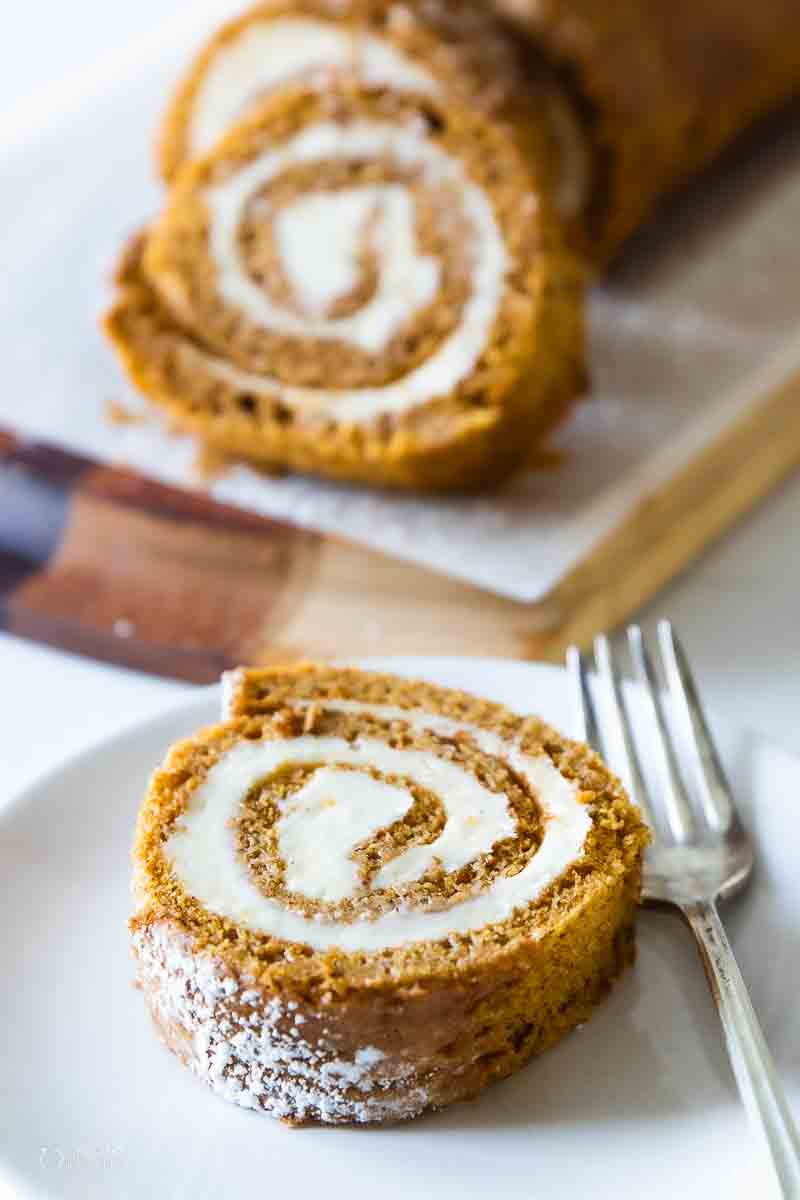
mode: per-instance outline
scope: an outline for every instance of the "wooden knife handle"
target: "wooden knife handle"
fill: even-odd
[[[9,632],[122,665],[199,682],[211,681],[230,665],[263,655],[268,628],[280,623],[282,604],[313,567],[320,538],[289,524],[265,519],[215,502],[203,494],[165,486],[122,468],[101,467],[81,456],[26,441],[0,430],[0,625]],[[288,657],[301,652],[285,646],[280,653]]]

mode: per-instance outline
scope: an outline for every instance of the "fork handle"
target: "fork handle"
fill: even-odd
[[[753,1127],[760,1132],[768,1148],[783,1197],[787,1200],[800,1200],[800,1139],[779,1080],[773,1059],[765,1040],[732,949],[714,902],[683,905],[683,911],[695,936],[708,981],[722,1021],[729,1057],[743,1102]]]

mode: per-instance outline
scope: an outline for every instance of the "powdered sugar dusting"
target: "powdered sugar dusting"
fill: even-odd
[[[233,703],[237,692],[244,682],[245,674],[245,669],[240,667],[233,670],[223,672],[220,678],[221,702],[221,714],[223,720],[229,720],[233,715]]]
[[[285,1002],[247,984],[206,953],[193,953],[190,938],[164,921],[131,935],[139,980],[151,1011],[168,1044],[217,1094],[238,1105],[289,1120],[316,1120],[328,1123],[362,1123],[413,1118],[431,1102],[426,1088],[413,1080],[414,1068],[401,1064],[389,1069],[386,1053],[369,1044],[357,1049],[352,1059],[341,1059],[325,1036],[313,1041],[304,1039],[298,1027],[307,1022],[296,1001]]]

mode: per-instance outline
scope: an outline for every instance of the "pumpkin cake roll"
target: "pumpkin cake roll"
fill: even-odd
[[[169,106],[160,137],[159,158],[163,176],[171,179],[180,161],[207,148],[249,102],[293,76],[316,79],[320,86],[349,74],[429,93],[454,89],[467,102],[509,122],[554,188],[557,206],[571,238],[595,264],[603,265],[650,215],[660,199],[715,157],[735,136],[800,90],[800,47],[797,0],[677,0],[628,0],[608,5],[589,0],[409,0],[395,5],[369,0],[276,1],[260,5],[224,27],[198,56]]]
[[[176,745],[153,778],[139,816],[134,849],[135,915],[129,923],[138,981],[163,1041],[211,1089],[232,1102],[294,1122],[366,1123],[402,1119],[476,1095],[489,1083],[507,1076],[586,1019],[631,957],[646,831],[618,782],[592,751],[565,739],[543,723],[467,694],[387,675],[309,666],[241,672],[229,680],[227,720]]]
[[[800,7],[797,0],[668,0],[493,0],[494,7],[510,18],[528,35],[532,48],[553,67],[571,93],[590,143],[586,153],[590,175],[584,202],[584,247],[595,263],[604,264],[651,215],[660,200],[713,159],[754,122],[800,93]]]
[[[118,276],[118,298],[105,324],[134,382],[170,415],[172,422],[219,451],[263,464],[378,484],[436,489],[476,487],[504,477],[561,417],[583,382],[582,273],[564,244],[532,165],[506,126],[471,108],[386,87],[338,89],[282,88],[246,115],[206,155],[189,161],[178,171],[161,218],[131,249]]]
[[[438,99],[448,97],[505,124],[550,190],[560,217],[567,223],[579,222],[591,179],[590,147],[581,108],[564,82],[532,45],[489,5],[469,0],[410,0],[388,4],[383,0],[269,0],[250,9],[223,26],[194,59],[166,110],[158,142],[158,166],[163,178],[170,183],[185,160],[206,154],[241,117],[272,93],[300,82],[320,90],[343,85],[377,87]]]

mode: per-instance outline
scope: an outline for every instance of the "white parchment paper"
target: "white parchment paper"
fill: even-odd
[[[435,499],[379,493],[297,477],[267,478],[239,466],[208,485],[219,500],[345,536],[526,602],[544,596],[603,536],[800,360],[800,119],[773,124],[667,211],[590,300],[592,393],[552,442],[562,456],[556,468],[524,473],[494,495]],[[107,295],[107,271],[121,240],[157,210],[161,196],[152,171],[152,136],[164,95],[211,19],[206,15],[175,25],[73,90],[54,110],[36,112],[29,123],[0,129],[0,351],[2,355],[0,426],[112,462],[125,463],[173,484],[198,487],[190,441],[168,435],[152,416],[142,425],[115,426],[106,418],[109,400],[146,409],[124,382],[119,366],[98,332],[97,319]]]

